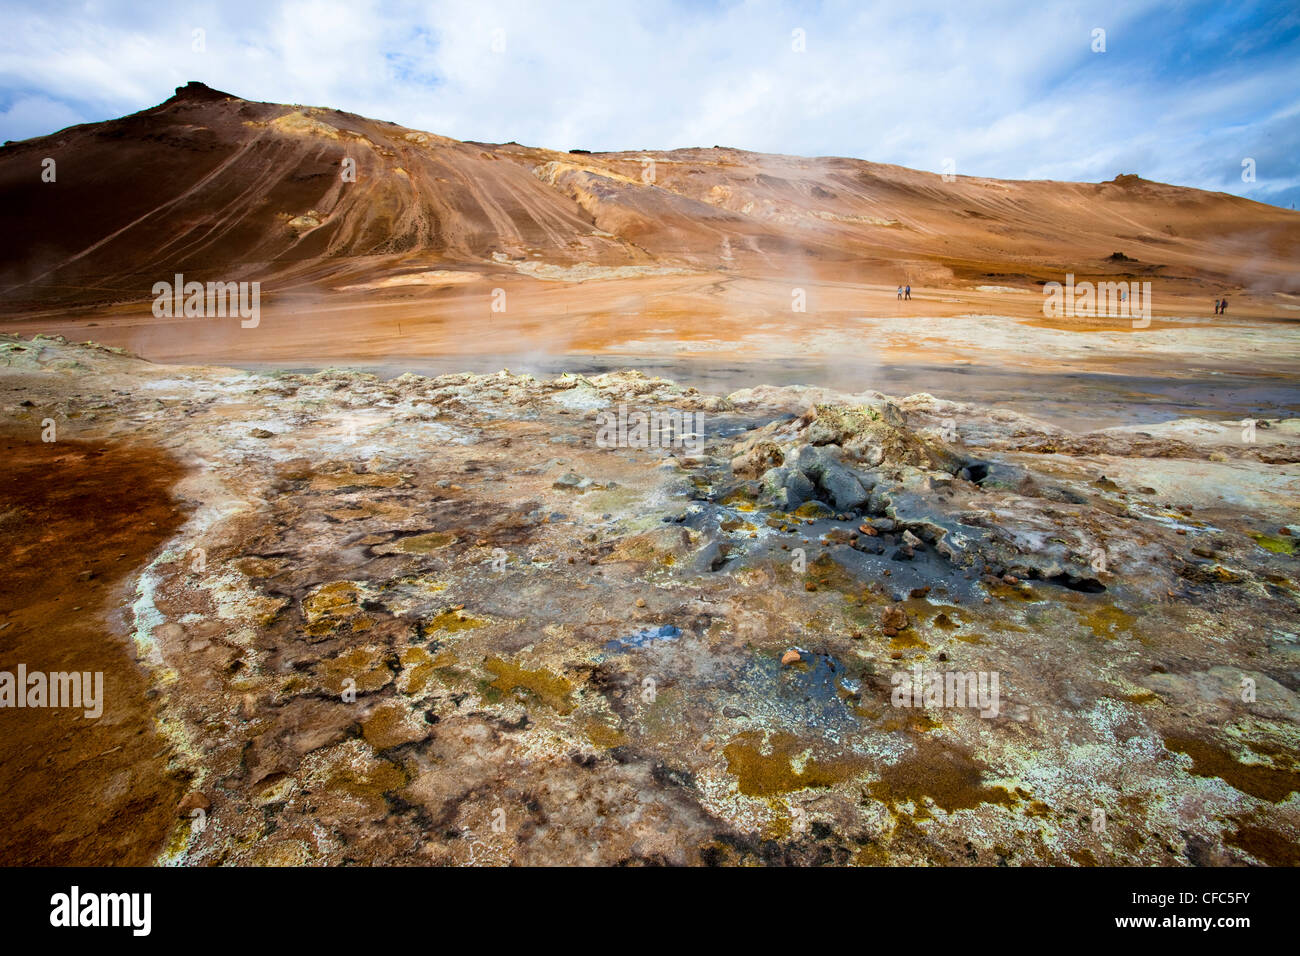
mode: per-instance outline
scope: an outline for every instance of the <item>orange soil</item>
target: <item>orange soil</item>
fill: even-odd
[[[0,669],[14,673],[21,662],[31,671],[103,672],[103,716],[89,721],[80,709],[0,709],[0,768],[6,785],[0,790],[0,865],[147,865],[154,860],[174,820],[184,784],[168,770],[169,744],[155,732],[148,684],[126,636],[124,609],[132,601],[122,582],[184,519],[168,492],[182,471],[176,463],[156,451],[65,442],[47,443],[0,437],[0,509],[9,559],[0,586]]]

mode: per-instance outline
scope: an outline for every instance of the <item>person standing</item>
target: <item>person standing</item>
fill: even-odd
[[[1228,305],[1226,297],[1221,300],[1220,307],[1220,315],[1226,315]]]
[[[897,290],[897,298],[902,301],[903,295],[903,287],[899,286]]]
[[[1217,316],[1220,313],[1221,301],[1216,299],[1214,306],[1214,311]]]
[[[905,286],[905,292],[904,299],[910,301],[910,284]]]

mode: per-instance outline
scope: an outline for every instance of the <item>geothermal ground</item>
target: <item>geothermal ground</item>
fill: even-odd
[[[507,372],[386,378],[336,369],[307,374],[151,364],[107,346],[0,337],[0,401],[6,414],[2,521],[11,556],[0,650],[4,664],[105,670],[104,719],[47,710],[44,727],[0,743],[7,777],[26,782],[0,802],[0,854],[6,863],[391,864],[1295,864],[1300,825],[1297,563],[1300,419],[1262,416],[1248,442],[1240,422],[1189,418],[1084,431],[988,405],[797,386],[744,388],[722,397],[632,371],[539,378]],[[673,447],[603,447],[600,415],[624,411],[695,413]],[[895,684],[921,672],[997,678],[995,700],[924,699],[899,707]]]
[[[851,159],[766,155],[721,147],[613,154],[463,142],[336,110],[249,101],[192,82],[154,109],[0,147],[0,466],[0,528],[10,561],[0,585],[0,672],[103,672],[103,715],[70,708],[0,709],[0,864],[836,864],[1295,865],[1300,863],[1300,384],[1300,220],[1295,212],[1124,174],[1103,183],[1019,182],[934,174]],[[1070,278],[1142,291],[1142,314],[1047,315],[1043,290]],[[257,283],[257,316],[160,310],[156,285]],[[671,434],[636,430],[652,414],[676,423]]]

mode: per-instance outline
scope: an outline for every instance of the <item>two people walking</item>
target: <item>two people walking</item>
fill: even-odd
[[[903,286],[899,286],[897,290],[897,298],[900,300],[910,300],[910,284]]]

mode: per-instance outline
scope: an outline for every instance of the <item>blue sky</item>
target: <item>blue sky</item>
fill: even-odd
[[[1287,206],[1300,201],[1300,3],[1270,3],[913,3],[906,0],[679,2],[592,0],[450,0],[420,3],[316,0],[169,3],[6,1],[0,48],[0,139],[20,139],[153,106],[192,78],[249,99],[331,106],[461,139],[595,150],[725,145],[761,151],[855,157],[937,171],[951,158],[959,175],[1099,181],[1121,173],[1222,191]],[[1255,181],[1243,181],[1243,161],[1254,160]],[[1105,30],[1105,51],[1093,51],[1095,30]]]

